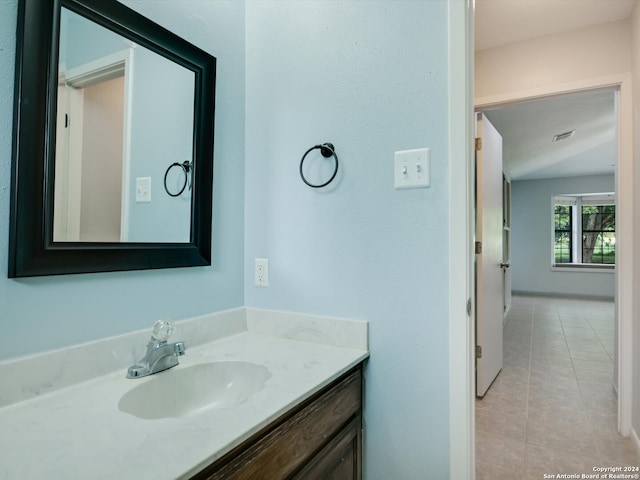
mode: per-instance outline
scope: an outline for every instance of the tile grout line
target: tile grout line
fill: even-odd
[[[606,353],[615,365],[615,360],[612,355],[604,344],[601,338],[599,333],[594,329],[590,319],[587,316],[587,320],[594,333],[600,344],[602,346]],[[613,322],[615,323],[615,316],[614,314]],[[615,332],[614,334],[614,340],[615,338]]]
[[[525,478],[527,466],[528,434],[529,412],[529,401],[531,385],[531,371],[533,352],[533,337],[535,322],[535,300],[532,300],[531,307],[531,317],[530,321],[531,329],[529,337],[529,359],[527,373],[527,392],[525,406],[525,424],[524,447],[524,452],[522,478]]]

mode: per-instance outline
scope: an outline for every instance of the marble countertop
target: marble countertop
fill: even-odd
[[[38,478],[83,479],[178,479],[189,478],[298,403],[310,396],[368,357],[366,345],[366,322],[356,328],[365,338],[356,343],[330,341],[324,344],[323,322],[312,321],[313,328],[302,327],[310,319],[296,317],[287,322],[287,314],[270,313],[258,316],[254,310],[246,329],[195,347],[188,348],[177,369],[205,362],[242,360],[266,366],[271,374],[264,389],[252,396],[244,403],[234,408],[205,410],[180,418],[143,420],[118,410],[118,402],[124,394],[154,376],[134,380],[125,378],[126,369],[104,375],[0,408],[0,479],[34,479]],[[332,319],[332,330],[340,329]]]

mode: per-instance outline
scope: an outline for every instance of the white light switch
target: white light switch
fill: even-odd
[[[430,148],[422,148],[418,149],[408,150],[395,152],[394,159],[394,185],[396,189],[421,188],[425,188],[430,186]]]
[[[136,203],[146,203],[151,202],[151,177],[137,177],[136,180]]]

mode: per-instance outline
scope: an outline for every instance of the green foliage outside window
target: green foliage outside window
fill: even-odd
[[[615,264],[615,206],[611,205],[602,205],[600,206],[582,206],[582,229],[583,235],[582,256],[583,254],[582,263]]]
[[[572,263],[572,223],[571,206],[563,205],[555,205],[554,210],[555,237],[554,246],[554,263]]]

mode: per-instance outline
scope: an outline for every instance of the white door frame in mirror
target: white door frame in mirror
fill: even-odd
[[[120,242],[128,241],[130,201],[130,140],[133,82],[132,70],[134,59],[133,43],[130,48],[105,56],[66,71],[60,67],[59,84],[58,126],[68,123],[61,116],[67,110],[73,127],[62,131],[57,128],[55,204],[62,208],[55,207],[54,224],[54,240],[60,238],[66,241],[80,241],[80,221],[82,162],[83,114],[83,88],[111,79],[122,76],[124,80],[123,128],[120,217]],[[66,109],[59,108],[66,101]]]

